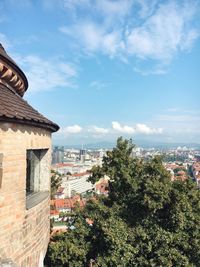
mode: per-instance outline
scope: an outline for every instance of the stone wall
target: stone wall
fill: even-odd
[[[1,167],[0,178],[0,262],[4,259],[9,259],[15,263],[18,267],[35,267],[42,266],[43,259],[45,255],[49,239],[49,195],[38,204],[30,209],[26,209],[26,149],[48,149],[49,169],[46,169],[42,174],[43,183],[49,187],[50,183],[49,179],[50,173],[51,143],[51,133],[43,129],[30,126],[11,123],[0,123],[0,152],[1,156],[0,169]]]

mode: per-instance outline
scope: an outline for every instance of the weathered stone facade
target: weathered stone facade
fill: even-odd
[[[51,135],[49,131],[32,127],[8,123],[0,123],[0,153],[3,154],[2,168],[3,172],[2,178],[2,182],[0,190],[0,258],[11,258],[18,266],[25,267],[39,266],[39,262],[40,254],[45,255],[49,239],[49,196],[39,204],[28,210],[26,208],[26,149],[32,149],[49,148],[48,152],[50,161]],[[42,177],[49,182],[49,172],[47,173],[48,177]]]
[[[23,87],[20,82],[20,88],[16,87],[20,92],[20,95],[11,84],[1,83],[2,74],[0,68],[0,266],[9,265],[8,261],[13,263],[9,266],[26,267],[39,267],[43,266],[43,261],[47,248],[49,240],[50,220],[49,200],[50,192],[50,172],[51,150],[51,132],[58,130],[58,126],[44,117],[27,104],[22,98],[22,91]],[[45,151],[43,158],[37,162],[37,169],[39,164],[39,172],[37,179],[37,190],[31,194],[27,195],[27,150],[40,151]],[[8,94],[9,100],[13,106],[9,108],[5,100]],[[16,65],[14,76],[15,78],[18,68]],[[0,56],[2,63],[5,55],[2,53],[3,60]],[[9,67],[9,57],[7,63]],[[22,108],[23,112],[19,113]],[[12,103],[12,96],[14,100]]]

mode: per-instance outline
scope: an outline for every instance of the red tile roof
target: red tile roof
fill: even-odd
[[[55,210],[50,210],[50,215],[59,215],[59,211]]]
[[[57,163],[51,166],[54,167],[58,167],[56,168],[61,167],[72,167],[75,165],[71,163]]]
[[[83,207],[85,204],[86,203],[85,200],[80,199],[80,196],[79,199],[75,198],[60,199],[56,199],[51,201],[51,205],[53,202],[53,206],[54,206],[56,210],[63,209],[68,209],[68,208],[70,209],[75,208],[76,205],[80,205],[78,206]]]
[[[75,173],[70,176],[76,177],[79,177],[87,175],[89,175],[89,172],[84,172],[82,173]]]

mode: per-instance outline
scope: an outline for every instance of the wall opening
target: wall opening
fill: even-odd
[[[26,153],[26,196],[27,208],[30,208],[34,206],[44,199],[49,193],[49,179],[50,175],[49,166],[49,156],[48,149],[29,149]]]

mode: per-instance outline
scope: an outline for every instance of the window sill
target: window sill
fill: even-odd
[[[29,194],[26,198],[26,208],[27,210],[32,208],[40,203],[47,198],[48,198],[50,194],[49,191],[44,191],[46,192],[40,192],[34,193],[30,195]]]

